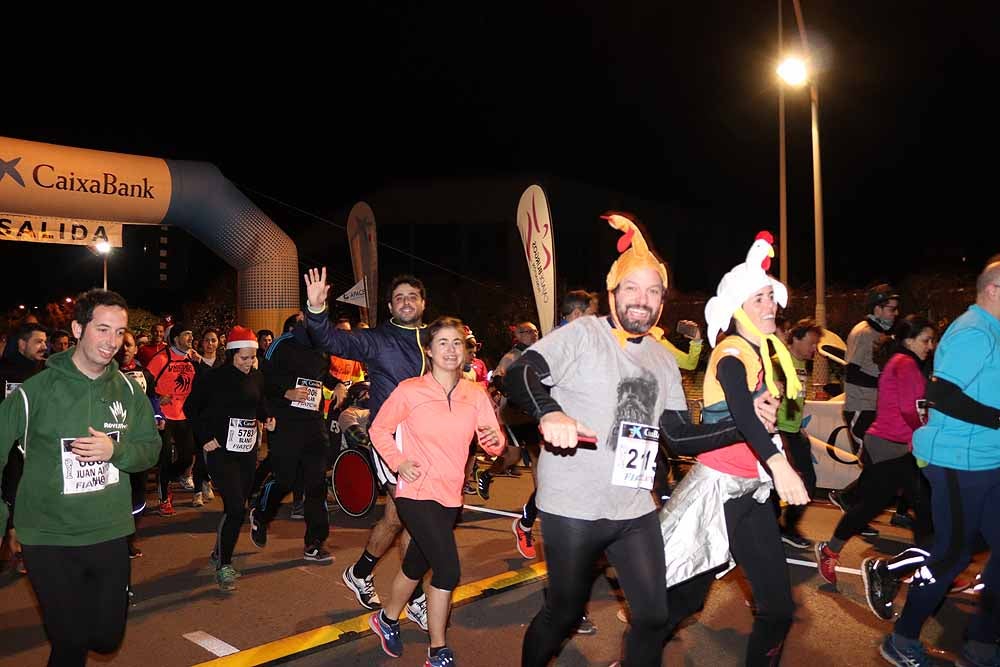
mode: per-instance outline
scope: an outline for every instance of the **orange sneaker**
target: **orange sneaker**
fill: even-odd
[[[839,562],[839,553],[829,549],[826,542],[816,542],[815,549],[816,559],[820,575],[829,583],[836,586],[837,582],[837,578],[836,567]]]
[[[516,518],[512,525],[512,530],[516,537],[517,547],[520,554],[527,559],[535,559],[537,554],[533,542],[532,530],[525,530],[521,527],[520,518]]]

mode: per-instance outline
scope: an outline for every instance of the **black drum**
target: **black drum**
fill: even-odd
[[[366,451],[348,447],[338,454],[334,462],[332,472],[332,487],[335,498],[343,511],[350,516],[359,517],[366,515],[376,504],[378,495],[377,481]]]

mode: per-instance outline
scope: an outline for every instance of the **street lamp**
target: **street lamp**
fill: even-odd
[[[815,321],[821,327],[826,328],[825,285],[825,258],[823,220],[822,187],[820,160],[818,89],[815,75],[811,72],[807,61],[796,58],[786,58],[777,68],[778,75],[788,86],[801,87],[808,84],[810,90],[814,201],[815,269],[816,292]],[[804,55],[808,57],[809,49],[806,31],[799,0],[792,0]],[[828,369],[825,358],[819,357],[814,362],[813,379],[814,385],[824,386],[828,380]],[[787,255],[787,249],[782,247],[782,254]]]
[[[103,289],[108,290],[107,264],[108,256],[111,250],[111,246],[109,242],[105,241],[99,241],[95,246],[96,251],[103,256]]]

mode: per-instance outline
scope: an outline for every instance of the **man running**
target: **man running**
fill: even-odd
[[[161,447],[150,403],[139,387],[120,372],[114,358],[122,342],[128,319],[127,304],[117,293],[94,289],[78,297],[71,326],[78,345],[49,358],[46,369],[25,381],[0,407],[0,469],[6,465],[12,442],[19,438],[25,450],[25,465],[14,520],[51,648],[49,665],[85,666],[90,649],[104,654],[116,651],[124,636],[129,596],[130,562],[126,536],[133,532],[131,488],[126,473],[145,471],[156,462]],[[6,522],[7,507],[0,502],[0,522]]]
[[[366,365],[370,386],[370,418],[374,421],[381,406],[401,380],[422,375],[427,368],[421,340],[426,295],[423,283],[413,276],[399,276],[393,279],[388,290],[388,307],[391,317],[373,329],[361,328],[354,332],[338,330],[327,315],[327,297],[329,289],[324,269],[311,269],[304,277],[308,296],[308,325],[310,334],[321,349],[337,357],[359,361]],[[373,449],[372,455],[377,475],[387,494],[384,514],[371,530],[364,552],[355,564],[344,571],[343,580],[362,606],[368,609],[380,608],[381,603],[373,583],[373,569],[399,534],[401,557],[405,555],[410,539],[399,520],[394,502],[397,477]],[[419,583],[406,607],[406,615],[427,631],[426,597]]]

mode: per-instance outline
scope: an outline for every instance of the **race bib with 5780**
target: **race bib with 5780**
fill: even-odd
[[[225,449],[228,451],[237,452],[248,452],[252,450],[257,442],[258,436],[257,419],[230,418]]]

